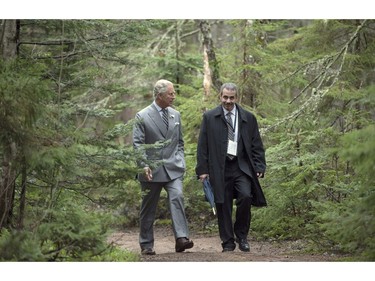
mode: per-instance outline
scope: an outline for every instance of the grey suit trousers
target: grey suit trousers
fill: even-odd
[[[185,214],[183,192],[182,177],[166,182],[149,182],[141,181],[142,193],[143,191],[140,215],[140,229],[139,242],[142,249],[151,247],[154,247],[154,237],[153,224],[155,219],[156,211],[162,188],[166,190],[168,197],[174,235],[176,239],[182,237],[189,237],[188,225]]]

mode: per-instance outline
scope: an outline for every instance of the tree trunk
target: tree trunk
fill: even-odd
[[[2,170],[2,175],[0,181],[0,232],[3,227],[7,227],[10,223],[12,214],[15,185],[15,176],[14,161],[16,157],[16,146],[14,142],[4,145],[3,157]]]
[[[13,58],[16,57],[17,51],[17,42],[18,30],[17,26],[18,21],[16,20],[2,20],[1,27],[1,43],[0,41],[2,59],[4,60],[8,60]]]
[[[217,62],[215,53],[213,45],[211,30],[209,22],[205,20],[199,22],[200,29],[202,33],[203,37],[203,46],[204,68],[204,79],[203,84],[205,97],[208,97],[210,94],[211,87],[215,87],[214,88],[218,93],[222,84],[219,78],[218,62]]]
[[[250,70],[248,66],[254,63],[254,58],[249,51],[250,47],[249,40],[252,40],[249,35],[249,31],[251,30],[253,23],[251,20],[244,20],[243,23],[242,40],[243,44],[242,73],[242,89],[243,87],[242,93],[239,97],[239,102],[241,103],[243,102],[249,104],[251,108],[256,108],[256,99],[257,93],[255,87],[256,80],[258,76],[255,72]]]
[[[24,157],[22,165],[22,175],[21,188],[19,209],[18,224],[18,228],[21,229],[23,228],[24,224],[24,219],[26,200],[26,189],[27,175],[26,160]]]
[[[245,94],[249,94],[250,103],[250,107],[254,108],[254,94],[252,90],[251,92],[250,81],[249,83],[250,77],[250,70],[246,67],[249,63],[249,58],[250,54],[248,54],[248,38],[247,31],[249,23],[248,20],[244,20],[244,29],[242,33],[243,39],[242,37],[243,45],[243,59],[242,63],[243,67],[242,74],[242,79],[243,89],[241,95],[237,98],[239,98],[239,103],[241,103],[243,98]]]
[[[176,42],[176,53],[175,51],[176,59],[176,83],[178,86],[176,90],[177,94],[180,94],[179,85],[181,81],[180,76],[180,62],[179,64],[180,56],[180,45],[181,41],[180,37],[181,29],[181,24],[184,22],[177,21],[176,24],[175,40]]]
[[[3,148],[0,184],[0,232],[3,227],[8,227],[11,221],[13,206],[15,187],[15,166],[14,168],[17,152],[17,145],[10,137],[1,144]],[[2,20],[1,27],[1,35],[0,48],[3,61],[7,61],[15,58],[17,54],[17,45],[19,33],[19,21],[15,20]]]

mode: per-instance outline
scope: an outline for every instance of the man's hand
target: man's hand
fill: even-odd
[[[208,178],[210,176],[207,174],[203,174],[199,176],[199,181],[203,182],[205,178]]]
[[[263,178],[264,176],[264,174],[263,173],[259,173],[258,171],[257,176],[259,178]]]
[[[148,181],[151,181],[152,179],[152,170],[148,167],[144,167],[145,176]]]

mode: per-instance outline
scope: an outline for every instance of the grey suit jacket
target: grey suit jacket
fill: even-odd
[[[168,107],[169,115],[169,127],[167,131],[160,114],[154,104],[152,104],[137,113],[135,117],[136,121],[133,130],[133,148],[139,152],[139,157],[137,162],[139,169],[149,165],[153,172],[153,182],[164,182],[172,180],[182,176],[185,172],[184,145],[181,123],[180,113],[171,107]],[[139,173],[137,178],[141,181],[146,181],[143,174]]]

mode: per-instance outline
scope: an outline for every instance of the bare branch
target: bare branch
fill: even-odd
[[[326,66],[324,68],[309,84],[305,86],[303,90],[301,90],[299,94],[294,97],[289,103],[290,104],[293,102],[305,92],[307,88],[309,88],[314,82],[319,81],[317,88],[318,91],[326,80],[329,70],[331,70],[333,65],[341,58],[341,63],[339,69],[334,71],[335,75],[332,83],[328,88],[332,88],[332,86],[336,83],[338,75],[341,73],[342,67],[345,61],[346,56],[348,49],[351,44],[358,36],[358,34],[363,27],[367,20],[364,20],[351,37],[347,42],[341,49],[341,50],[334,55],[330,56],[324,58],[323,62]],[[315,62],[309,64],[315,64]],[[300,68],[298,71],[302,69]]]
[[[319,102],[329,91],[336,83],[340,74],[341,74],[343,66],[345,62],[347,52],[352,42],[357,38],[360,31],[364,26],[367,20],[364,20],[357,28],[356,30],[344,46],[335,55],[325,58],[325,62],[328,62],[325,67],[320,74],[301,91],[297,96],[298,98],[313,82],[320,81],[317,87],[312,89],[311,97],[304,102],[301,107],[300,107],[291,114],[285,117],[274,124],[265,128],[261,129],[261,133],[263,134],[273,129],[286,122],[294,119],[295,120],[304,113],[307,114],[315,111],[318,106]],[[341,59],[340,63],[337,69],[330,73],[334,73],[332,83],[324,88],[326,89],[321,89],[323,86],[323,82],[326,81],[327,76],[332,68],[333,65],[337,63]],[[294,98],[289,104],[293,102],[296,98]],[[330,75],[328,78],[332,78]]]
[[[157,42],[153,41],[149,46],[150,49],[152,46],[152,52],[151,50],[152,55],[155,55],[157,51],[158,49],[159,51],[160,46],[165,39],[171,31],[172,32],[176,27],[175,23],[174,25],[173,23],[161,37],[160,36]]]

